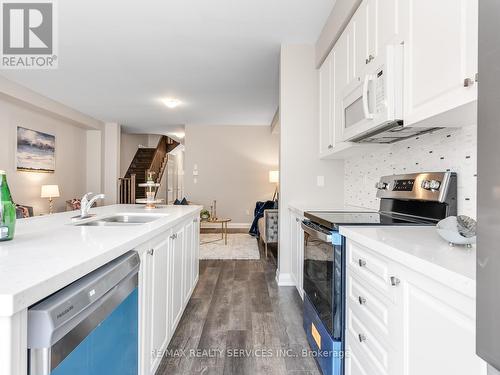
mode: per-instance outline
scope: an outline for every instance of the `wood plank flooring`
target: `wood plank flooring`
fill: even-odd
[[[302,326],[302,301],[295,287],[278,287],[275,281],[276,268],[274,258],[265,259],[260,245],[261,260],[227,260],[221,261],[207,260],[201,261],[199,282],[195,290],[156,374],[161,375],[201,374],[206,375],[243,375],[250,374],[280,375],[284,374],[297,375],[321,375],[313,358],[302,354],[303,350],[309,348]]]

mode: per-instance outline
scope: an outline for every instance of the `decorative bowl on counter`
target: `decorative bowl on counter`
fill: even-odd
[[[459,245],[463,245],[470,247],[476,242],[475,227],[475,221],[472,219],[461,215],[459,220],[456,216],[450,216],[440,221],[436,226],[436,229],[439,235],[448,242],[450,246]],[[470,224],[471,229],[464,227],[463,222]]]

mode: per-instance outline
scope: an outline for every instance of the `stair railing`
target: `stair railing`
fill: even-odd
[[[119,204],[135,204],[136,198],[136,175],[132,173],[130,177],[119,178]]]
[[[161,183],[161,181],[165,167],[165,161],[167,154],[168,143],[169,144],[173,142],[169,137],[162,136],[159,141],[152,161],[150,167],[146,172],[146,180],[149,172],[153,172],[157,183]],[[155,191],[158,192],[158,189]]]

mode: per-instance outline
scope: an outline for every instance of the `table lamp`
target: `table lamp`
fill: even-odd
[[[279,171],[275,170],[271,170],[270,172],[269,170],[269,182],[272,183],[276,184],[275,191],[273,197],[273,201],[278,199],[278,194],[279,176]]]
[[[60,196],[60,194],[58,185],[42,185],[41,190],[41,198],[48,198],[49,200],[49,214],[53,214],[53,198],[61,197]]]

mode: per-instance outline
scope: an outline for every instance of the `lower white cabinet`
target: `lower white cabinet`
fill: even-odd
[[[136,249],[141,257],[141,267],[139,275],[140,311],[140,375],[147,375],[155,373],[162,359],[164,351],[167,347],[180,320],[198,279],[199,245],[199,225],[197,217],[191,218]]]
[[[301,224],[304,218],[300,215],[295,214],[291,209],[290,212],[290,238],[291,260],[291,276],[302,299],[303,299],[303,273],[304,251],[304,233],[302,229]]]
[[[486,365],[475,353],[475,299],[438,282],[412,269],[410,265],[403,265],[386,258],[375,251],[348,239],[347,244],[347,259],[356,261],[348,261],[346,276],[346,363],[346,375],[441,375],[445,374],[466,375],[486,375]]]

